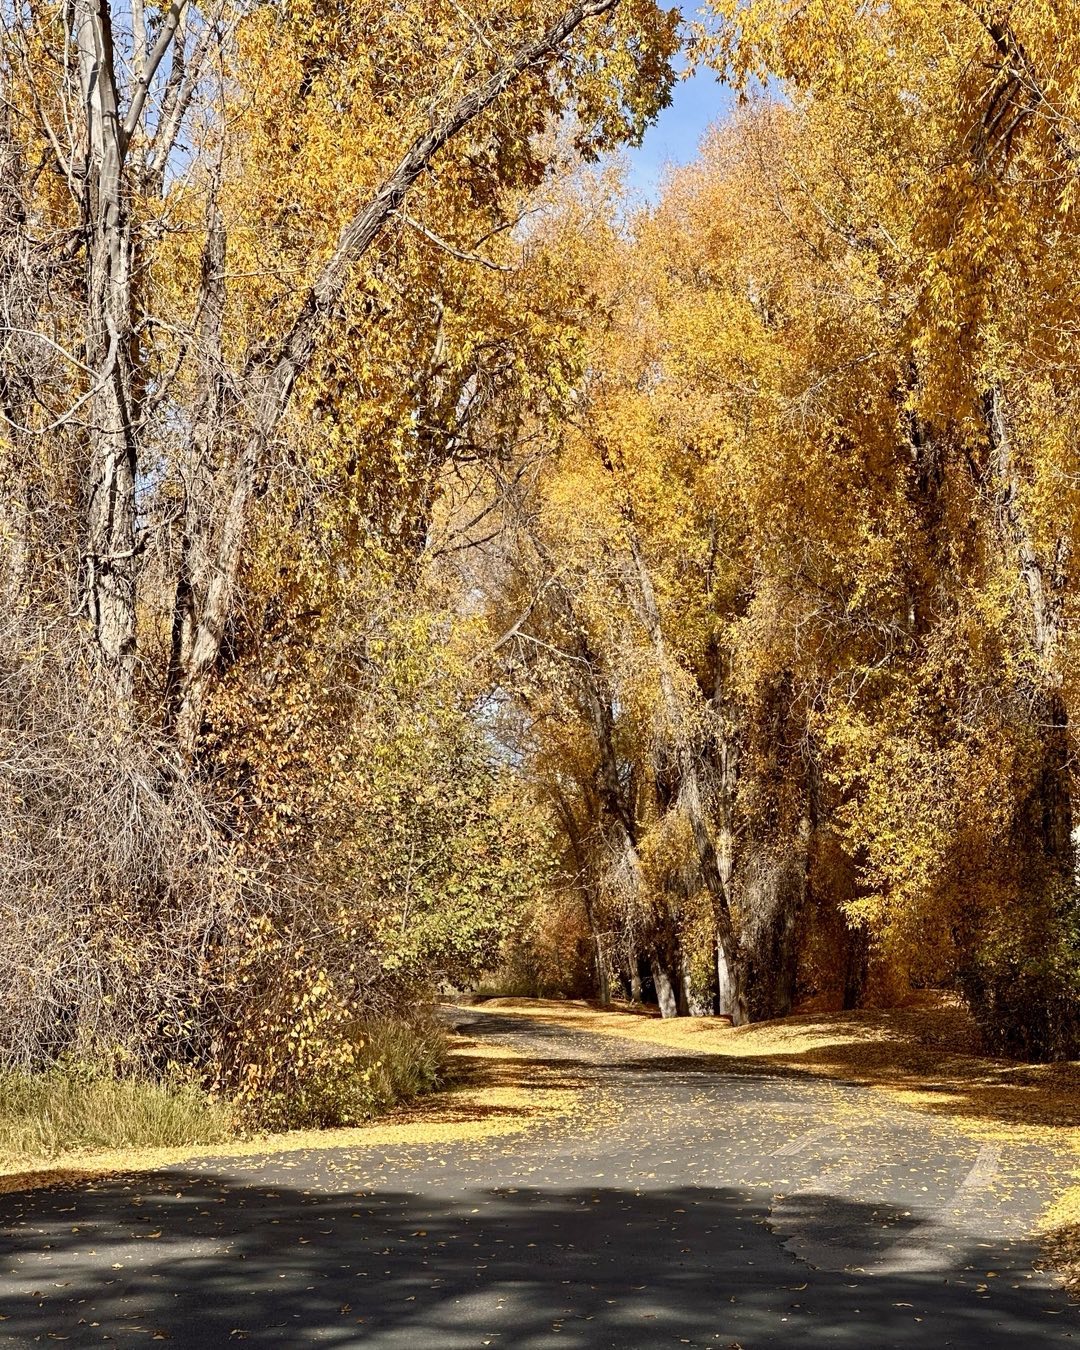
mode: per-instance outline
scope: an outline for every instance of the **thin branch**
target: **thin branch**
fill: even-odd
[[[34,330],[9,326],[0,326],[0,334],[10,334],[34,339],[43,343],[57,352],[73,365],[87,374],[94,375],[95,371],[81,361],[69,351],[46,334]]]
[[[102,378],[63,413],[56,417],[47,425],[41,428],[26,427],[14,421],[0,409],[0,419],[14,430],[29,437],[39,437],[50,434],[70,420],[77,411],[106,388],[113,375],[116,362],[116,342],[114,337],[109,353]]]
[[[528,620],[551,583],[551,579],[547,577],[529,602],[525,609],[515,621],[499,638],[490,649],[489,654],[493,654],[513,639],[520,635],[521,628]]]
[[[143,76],[137,82],[122,129],[122,144],[126,148],[141,116],[154,76],[173,40],[186,4],[188,0],[173,0],[153,49],[149,56]]]
[[[474,253],[470,253],[459,249],[431,230],[399,210],[397,214],[401,220],[444,251],[461,261],[480,265],[492,270],[505,273],[514,271],[512,267],[500,264]]]

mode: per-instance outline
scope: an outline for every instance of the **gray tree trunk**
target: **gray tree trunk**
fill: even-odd
[[[224,356],[222,346],[225,304],[226,231],[215,188],[208,203],[205,240],[201,263],[197,360],[199,365],[191,433],[183,469],[184,521],[173,603],[170,657],[166,685],[165,727],[168,732],[175,732],[183,704],[183,682],[192,664],[200,614],[206,601],[214,555],[215,498],[219,490],[220,457],[224,449],[223,423],[227,414]],[[184,734],[190,739],[199,729],[187,727]]]
[[[728,963],[727,956],[722,944],[718,941],[716,945],[717,987],[717,1011],[719,1015],[729,1017],[735,1025],[736,993],[735,986]]]
[[[711,1011],[707,1000],[703,998],[694,990],[690,965],[685,955],[680,955],[680,1009],[683,1015],[698,1018],[708,1016]]]
[[[782,842],[778,850],[764,851],[748,862],[745,892],[741,897],[747,916],[742,936],[751,1018],[761,1020],[786,1016],[791,1011],[796,989],[798,919],[805,902],[808,875],[810,831],[809,819],[803,818],[794,839]]]
[[[628,972],[631,1001],[636,1004],[642,1004],[642,985],[637,953],[632,942],[628,940],[627,947]]]
[[[670,975],[668,971],[656,956],[650,956],[650,966],[659,1006],[662,1017],[671,1018],[678,1016],[679,1011],[677,994]]]
[[[699,769],[693,747],[681,729],[684,720],[672,673],[671,658],[663,632],[661,618],[652,579],[642,553],[633,520],[628,519],[629,544],[639,584],[641,615],[653,647],[666,721],[674,742],[671,751],[679,782],[677,799],[680,808],[685,811],[690,824],[702,881],[712,900],[717,942],[724,953],[732,985],[731,1014],[734,1024],[739,1025],[747,1019],[746,995],[730,896],[723,880],[715,841],[706,813]]]
[[[987,968],[969,973],[968,989],[981,1013],[984,1028],[998,1047],[1036,1059],[1074,1054],[1080,1041],[1080,1015],[1070,979],[1047,971],[1044,945],[1055,940],[1069,941],[1080,920],[1073,827],[1071,735],[1058,654],[1064,630],[1063,598],[1066,586],[1067,540],[1059,539],[1051,557],[1041,558],[1025,508],[1002,389],[995,386],[985,395],[984,408],[996,509],[996,534],[1006,557],[1011,551],[1027,601],[1027,618],[1033,658],[1026,695],[1033,738],[1038,746],[1033,785],[1015,811],[1011,857],[1015,885],[1035,920],[1036,946],[1013,959],[1009,968],[991,973]]]
[[[83,211],[86,223],[87,291],[85,358],[92,383],[88,404],[89,454],[83,575],[85,600],[93,631],[120,710],[131,711],[136,651],[135,530],[135,487],[137,463],[132,374],[133,320],[131,239],[123,183],[125,139],[120,121],[110,17],[103,0],[75,0],[75,23],[86,137]]]

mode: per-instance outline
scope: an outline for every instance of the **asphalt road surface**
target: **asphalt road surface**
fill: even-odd
[[[972,1140],[853,1085],[741,1069],[731,1061],[671,1055],[662,1047],[569,1031],[472,1009],[460,1015],[474,1035],[505,1041],[587,1076],[589,1085],[573,1115],[514,1137],[448,1144],[207,1160],[164,1172],[0,1198],[0,1345],[130,1345],[157,1339],[191,1350],[234,1345],[362,1347],[378,1350],[708,1347],[1009,1347],[1013,1350],[1080,1342],[1080,1313],[1036,1266],[1038,1251],[1025,1234],[1064,1177],[1061,1162],[1033,1147]]]

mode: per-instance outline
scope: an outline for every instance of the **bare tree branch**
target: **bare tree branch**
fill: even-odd
[[[148,58],[144,72],[137,82],[122,129],[122,144],[126,147],[137,125],[156,72],[174,39],[187,0],[173,0],[153,49]]]
[[[454,246],[437,234],[401,211],[397,212],[401,220],[442,250],[461,261],[480,265],[491,270],[505,273],[514,271],[512,267],[494,262],[477,254],[464,251]]]

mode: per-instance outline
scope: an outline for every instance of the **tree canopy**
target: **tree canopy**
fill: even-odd
[[[2,30],[0,433],[0,743],[0,1058],[33,1068],[87,1048],[157,1074],[178,1065],[275,1112],[348,1073],[359,1021],[489,973],[577,992],[655,996],[665,1014],[783,1015],[806,996],[850,1006],[925,985],[959,990],[995,1046],[1036,1057],[1077,1054],[1080,934],[1072,808],[1080,405],[1074,350],[1080,315],[1080,26],[1067,6],[718,0],[693,30],[650,0],[474,5],[176,4],[113,14],[101,0],[7,6]],[[740,106],[647,206],[630,205],[611,153],[636,141],[670,97],[680,52],[739,90]]]

